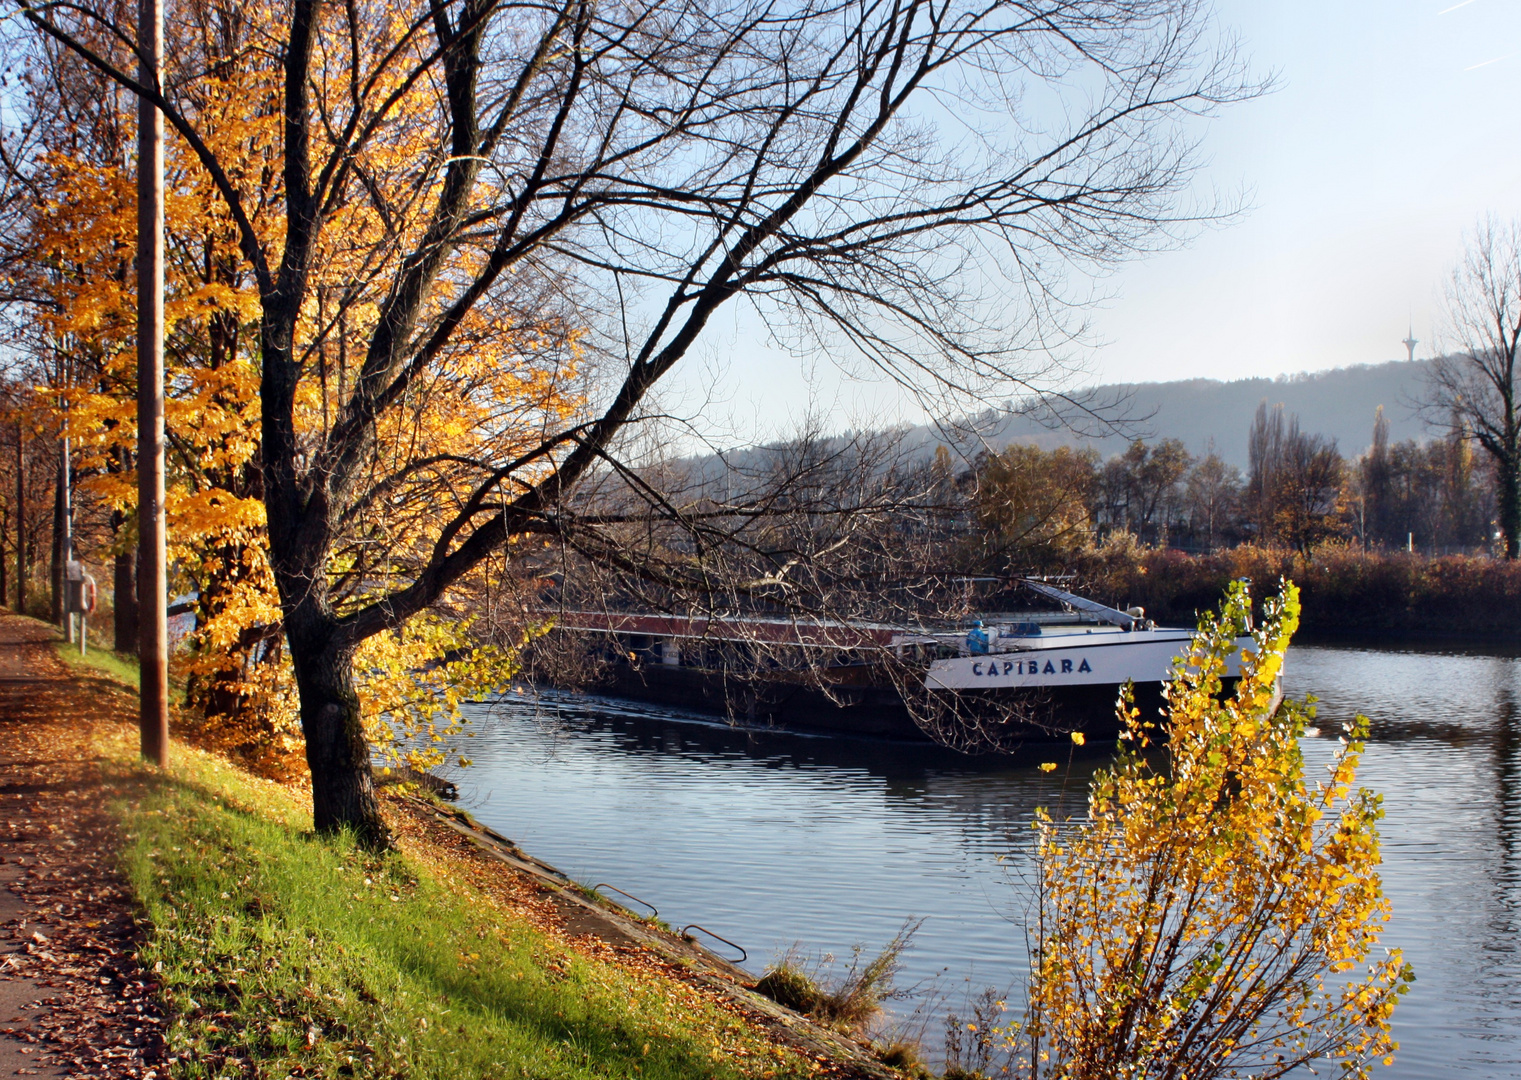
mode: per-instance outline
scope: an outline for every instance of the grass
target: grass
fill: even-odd
[[[159,981],[173,1019],[168,1030],[175,1077],[316,1075],[420,1078],[777,1077],[809,1075],[811,1062],[776,1047],[739,1019],[660,972],[615,965],[575,950],[530,924],[521,912],[400,852],[376,856],[344,840],[315,839],[308,831],[309,811],[299,794],[249,775],[208,754],[178,745],[167,777],[138,767],[125,733],[107,740],[115,803],[124,825],[123,867],[148,928],[140,959]]]
[[[850,965],[842,972],[832,973],[832,958],[809,962],[794,948],[785,953],[756,984],[755,989],[780,1004],[843,1032],[862,1032],[880,1014],[885,1001],[900,995],[893,985],[903,955],[921,923],[910,919],[880,952],[868,959],[860,945],[854,949]]]
[[[61,639],[53,643],[57,654],[72,669],[80,674],[102,675],[128,686],[135,690],[140,686],[139,661],[136,656],[118,653],[90,643],[86,655],[81,656],[77,645]]]

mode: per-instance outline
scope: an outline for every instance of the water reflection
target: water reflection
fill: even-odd
[[[481,819],[579,879],[611,882],[658,905],[665,916],[711,927],[747,946],[756,965],[798,942],[810,950],[847,954],[852,945],[880,946],[910,917],[926,918],[904,976],[912,982],[935,981],[952,997],[963,987],[1016,989],[1025,969],[1024,890],[1037,805],[1061,815],[1079,810],[1095,758],[1069,760],[1070,746],[1039,747],[1023,757],[971,765],[962,757],[916,745],[740,732],[696,717],[587,699],[534,703],[516,699],[480,711],[473,766],[459,779],[466,802]],[[1516,950],[1518,872],[1521,854],[1521,661],[1512,655],[1318,646],[1294,649],[1288,668],[1289,691],[1318,695],[1322,737],[1305,741],[1312,766],[1330,761],[1340,723],[1361,711],[1372,723],[1361,780],[1385,794],[1385,882],[1396,909],[1387,940],[1404,948],[1420,980],[1399,1010],[1398,1034],[1404,1045],[1389,1076],[1521,1076],[1521,961]],[[1051,775],[1033,768],[1042,759],[1061,763]]]
[[[1326,735],[1359,711],[1370,717],[1371,735],[1360,780],[1384,795],[1384,880],[1396,911],[1385,940],[1403,947],[1416,969],[1418,982],[1397,1013],[1396,1029],[1403,1046],[1390,1076],[1512,1077],[1521,1074],[1521,965],[1517,958],[1515,909],[1521,793],[1517,772],[1521,735],[1521,661],[1501,650],[1489,655],[1340,647],[1295,649],[1288,672],[1291,691],[1317,694]],[[1329,758],[1330,747],[1323,743],[1306,747],[1311,759]]]

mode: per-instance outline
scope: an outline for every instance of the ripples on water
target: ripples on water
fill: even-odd
[[[1028,762],[978,768],[935,748],[737,731],[698,717],[586,698],[510,699],[475,711],[474,765],[459,778],[464,802],[478,818],[581,881],[606,881],[649,901],[675,926],[698,922],[746,946],[755,971],[789,947],[848,957],[854,944],[879,949],[908,918],[924,918],[900,981],[930,987],[942,1013],[988,985],[1012,996],[1025,974],[1023,883],[1032,842],[1030,820],[1037,805],[1072,813],[1081,805],[1093,760],[1067,763],[1065,747],[1036,754]],[[1521,838],[1521,661],[1511,657],[1300,646],[1292,651],[1286,677],[1289,692],[1319,696],[1321,737],[1305,740],[1310,762],[1329,761],[1340,723],[1361,711],[1374,722],[1360,780],[1384,794],[1385,884],[1396,910],[1386,941],[1404,947],[1419,980],[1396,1014],[1402,1049],[1387,1077],[1510,1077],[1521,1075],[1521,963],[1515,946]],[[925,1011],[902,1021],[937,1039],[939,1019]],[[1064,766],[1047,775],[1033,767],[1043,758]]]

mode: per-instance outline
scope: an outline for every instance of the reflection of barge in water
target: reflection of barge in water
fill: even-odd
[[[924,740],[932,730],[942,741],[1004,744],[1079,731],[1104,737],[1117,731],[1116,701],[1121,685],[1133,683],[1137,706],[1152,710],[1160,706],[1162,684],[1172,677],[1174,658],[1188,651],[1192,630],[1154,627],[1139,608],[1123,612],[1028,578],[1023,584],[1059,605],[1060,610],[988,617],[968,630],[938,630],[862,622],[751,618],[709,618],[594,612],[563,612],[554,616],[556,630],[594,639],[589,651],[598,660],[588,690],[728,716],[743,724],[873,737]],[[982,739],[963,739],[950,727],[980,727]],[[1239,652],[1228,670],[1231,682],[1239,672]]]

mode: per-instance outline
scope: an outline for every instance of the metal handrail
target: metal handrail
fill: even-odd
[[[652,904],[607,883],[599,883],[592,886],[593,891],[599,891],[605,889],[609,890],[629,899],[642,906],[650,909],[651,913],[650,918],[658,918],[659,913],[657,908]]]
[[[741,954],[740,963],[746,962],[748,958],[747,950],[738,944],[697,924],[689,924],[680,931],[682,937],[696,941],[688,931],[696,929],[717,940],[738,950]]]

